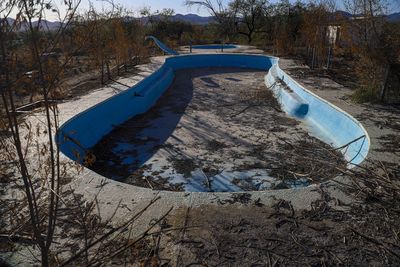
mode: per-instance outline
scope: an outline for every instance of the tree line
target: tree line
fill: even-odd
[[[259,47],[275,55],[301,56],[312,69],[319,69],[328,70],[334,67],[338,68],[343,63],[350,65],[354,82],[351,86],[355,91],[353,98],[358,101],[400,102],[400,21],[389,21],[386,16],[390,9],[383,0],[344,0],[341,6],[344,11],[338,11],[338,2],[331,0],[326,0],[291,3],[287,0],[282,0],[276,3],[272,4],[265,0],[232,0],[227,3],[221,0],[186,0],[187,5],[206,9],[215,18],[218,37],[225,42],[235,42],[251,44]],[[335,62],[336,66],[331,66]]]
[[[146,35],[153,35],[175,48],[183,45],[213,43],[230,43],[249,44],[259,47],[272,54],[282,56],[288,55],[304,57],[306,62],[312,69],[317,68],[330,69],[335,61],[346,59],[351,64],[357,78],[356,85],[356,94],[361,101],[390,100],[390,93],[398,86],[399,60],[399,22],[391,22],[385,19],[386,11],[383,0],[345,0],[343,5],[346,12],[338,12],[336,2],[332,0],[327,0],[291,3],[287,0],[283,0],[272,4],[265,0],[233,0],[228,2],[220,0],[186,0],[186,6],[206,9],[214,19],[208,25],[197,25],[174,19],[174,10],[168,9],[153,12],[150,8],[142,8],[135,17],[133,12],[112,3],[109,11],[98,11],[92,4],[86,12],[76,13],[66,21],[67,27],[58,35],[62,40],[50,50],[46,47],[40,47],[49,64],[57,64],[54,59],[66,64],[63,78],[90,70],[98,70],[100,82],[104,83],[111,78],[113,71],[118,75],[130,65],[144,60],[151,54],[160,53],[144,40]],[[35,76],[38,70],[32,67],[31,45],[28,31],[17,31],[26,21],[20,16],[10,25],[5,16],[2,20],[3,29],[9,28],[7,38],[12,38],[12,55],[13,74],[17,76],[20,84],[18,92],[22,98],[29,94],[30,103],[35,99],[34,95],[37,87]],[[55,34],[54,30],[44,30],[36,26],[35,35],[40,44],[50,43]],[[52,12],[58,11],[48,6]]]

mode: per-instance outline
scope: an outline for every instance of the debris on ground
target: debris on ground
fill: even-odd
[[[93,148],[97,160],[91,168],[102,175],[114,179],[139,186],[160,190],[207,191],[252,191],[300,187],[334,178],[338,172],[335,168],[336,163],[343,167],[345,163],[341,154],[316,138],[308,134],[308,130],[302,122],[288,116],[282,110],[272,91],[264,85],[264,71],[232,68],[205,68],[178,71],[174,82],[149,112],[139,115],[116,127]],[[320,161],[309,161],[316,157]]]

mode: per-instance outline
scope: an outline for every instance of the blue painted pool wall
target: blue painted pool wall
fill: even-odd
[[[306,103],[308,104],[308,110],[305,116],[296,116],[309,122],[307,124],[312,126],[312,133],[334,147],[340,147],[362,136],[366,136],[341,150],[345,157],[351,164],[360,164],[366,157],[368,153],[370,145],[370,140],[368,134],[362,125],[355,119],[347,113],[309,91],[302,86],[280,68],[277,62],[271,69],[266,77],[266,85],[270,86],[274,84],[277,78],[283,80],[286,85]],[[292,101],[284,91],[286,89],[278,87],[274,88],[275,93],[279,95],[278,99],[286,112],[293,115],[293,109],[299,108],[293,105]]]
[[[228,54],[193,54],[189,55],[183,55],[176,57],[171,57],[167,59],[165,64],[169,66],[175,70],[191,68],[212,67],[230,67],[251,68],[263,70],[267,71],[275,62],[276,58],[259,55]]]

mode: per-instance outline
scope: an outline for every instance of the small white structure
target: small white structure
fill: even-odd
[[[340,28],[342,28],[338,25],[329,25],[327,28],[326,34],[328,39],[328,41],[330,45],[334,45],[338,43],[336,42],[339,42],[340,34]]]

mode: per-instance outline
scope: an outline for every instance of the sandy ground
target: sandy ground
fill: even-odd
[[[146,113],[133,118],[118,127],[100,141],[92,150],[96,157],[96,162],[90,168],[102,175],[122,182],[158,190],[214,192],[225,191],[251,191],[300,187],[335,177],[338,173],[332,170],[328,174],[320,172],[319,177],[294,177],[286,175],[281,169],[294,172],[306,169],[304,162],[296,161],[296,170],[288,163],[294,160],[291,155],[294,148],[287,144],[308,143],[309,156],[314,155],[317,148],[330,148],[308,134],[307,125],[286,115],[281,109],[273,94],[264,84],[265,72],[248,69],[224,68],[205,68],[178,71],[174,82],[153,108]],[[325,159],[334,162],[339,155],[326,153]]]
[[[179,240],[175,234],[163,242],[169,250],[162,253],[179,266],[192,263],[202,266],[213,263],[217,265],[232,265],[234,259],[241,260],[246,265],[246,253],[262,252],[264,265],[272,266],[276,263],[278,256],[273,254],[265,245],[280,246],[277,236],[269,237],[276,240],[268,240],[267,236],[259,234],[265,231],[265,224],[279,229],[283,224],[291,226],[282,233],[293,233],[293,229],[302,228],[293,219],[292,210],[309,210],[313,212],[320,209],[325,212],[340,214],[332,220],[337,224],[350,216],[359,222],[370,222],[371,228],[368,233],[372,237],[378,230],[374,224],[380,217],[384,219],[388,216],[375,210],[373,216],[367,220],[365,216],[372,214],[366,206],[361,209],[361,217],[343,214],[344,203],[352,202],[353,197],[339,188],[335,183],[327,183],[294,190],[290,189],[259,191],[246,194],[167,192],[141,188],[107,179],[89,170],[85,169],[77,174],[71,170],[70,176],[72,180],[68,185],[89,200],[97,195],[102,217],[106,218],[114,213],[116,206],[121,205],[114,217],[114,222],[122,221],[140,209],[156,196],[161,198],[137,220],[134,227],[136,235],[145,229],[154,218],[158,218],[172,207],[175,211],[170,216],[169,223],[173,226],[192,225],[198,222],[202,224],[203,230],[190,233],[190,239],[185,239],[188,233],[184,231],[178,233]],[[325,77],[317,77],[309,72],[308,68],[294,61],[281,59],[280,64],[281,68],[288,71],[309,89],[356,117],[363,123],[371,138],[370,159],[385,161],[399,170],[400,155],[399,151],[400,121],[399,111],[393,108],[376,105],[361,105],[351,102],[347,96],[351,91]],[[335,258],[337,263],[341,264],[342,256],[337,260],[334,254],[320,249],[319,243],[330,245],[325,239],[327,230],[322,229],[320,235],[315,235],[299,232],[288,237],[286,248],[298,249],[299,253],[290,256],[296,261],[296,256],[306,251],[306,257],[314,257],[312,262],[298,261],[297,265],[314,264],[323,265],[322,258]],[[59,105],[60,121],[63,122],[89,107],[125,89],[115,83],[82,96],[68,101]],[[357,241],[347,248],[349,252],[357,252],[357,257],[347,254],[348,259],[362,260],[373,255],[365,243],[359,242],[362,238],[336,232],[341,226],[349,230],[347,221],[339,227],[331,224],[330,232],[337,245],[347,244],[350,237]],[[152,64],[141,66],[141,70],[137,75],[117,80],[132,85],[139,81],[158,68],[165,57],[155,58]],[[271,207],[288,202],[292,205],[283,205],[289,214],[289,223],[284,223],[288,218],[279,218],[270,225],[265,220],[275,214]],[[1,198],[4,200],[17,197],[18,188],[8,184],[3,184]],[[18,255],[12,259],[19,266],[31,266],[32,257],[28,251],[22,251],[22,256]],[[40,124],[44,117],[42,110],[37,110],[25,118],[33,125]],[[256,248],[239,249],[224,244],[226,237],[231,240],[230,244],[245,244]],[[314,221],[322,220],[318,214],[308,214]],[[385,251],[380,250],[377,257],[385,257]],[[198,242],[197,238],[203,238],[205,246]],[[313,241],[314,249],[309,251],[310,246],[309,241]],[[260,240],[276,243],[261,243],[253,245]],[[220,261],[220,259],[231,257],[230,261]],[[248,233],[252,233],[238,237],[238,233]],[[357,251],[364,249],[368,250],[364,254]],[[386,261],[388,265],[397,265],[390,261]],[[328,206],[315,205],[315,203],[323,203]],[[200,259],[208,259],[205,264]],[[384,260],[375,262],[376,266]],[[362,262],[368,264],[374,264],[374,262]],[[251,235],[258,235],[250,240]],[[237,255],[232,255],[231,248]],[[259,259],[261,254],[255,254]],[[63,161],[70,161],[64,157]],[[260,206],[267,209],[263,211]],[[355,261],[348,264],[354,265]],[[188,210],[194,210],[188,214]],[[312,235],[317,239],[311,239]]]

